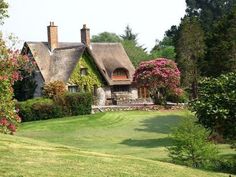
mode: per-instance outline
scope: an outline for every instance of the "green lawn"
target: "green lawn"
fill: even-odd
[[[166,147],[172,145],[168,135],[171,131],[171,127],[177,126],[183,116],[187,116],[187,112],[183,111],[157,112],[143,112],[133,111],[131,112],[120,112],[100,113],[93,115],[73,117],[35,122],[23,123],[20,128],[16,136],[0,135],[0,176],[19,177],[44,176],[66,176],[70,177],[77,176],[82,176],[86,177],[93,176],[103,177],[124,176],[170,177],[177,176],[182,177],[187,176],[192,177],[199,176],[203,177],[214,176],[228,176],[227,174],[217,173],[193,169],[168,163],[168,159]],[[222,145],[222,153],[228,154],[233,153],[226,145]]]
[[[20,136],[27,137],[39,140],[67,145],[79,148],[82,150],[90,151],[94,151],[102,153],[118,155],[129,155],[151,159],[163,160],[167,158],[166,146],[170,145],[170,139],[168,135],[170,132],[172,127],[177,125],[182,116],[186,114],[185,112],[166,113],[154,112],[134,112],[99,113],[94,115],[75,117],[53,120],[36,122],[24,123],[17,135]]]

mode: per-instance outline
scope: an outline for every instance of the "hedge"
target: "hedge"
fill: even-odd
[[[17,106],[19,110],[19,114],[22,119],[23,122],[41,120],[49,119],[58,118],[66,116],[74,116],[78,115],[91,114],[92,96],[90,93],[66,93],[66,94],[59,96],[53,100],[51,99],[39,98],[31,99],[23,102],[19,102],[18,101]]]

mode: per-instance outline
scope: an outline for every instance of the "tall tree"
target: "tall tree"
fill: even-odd
[[[199,64],[201,63],[201,59],[204,57],[205,51],[204,32],[198,20],[194,17],[185,17],[182,21],[181,26],[180,24],[179,38],[177,42],[177,51],[178,55],[176,60],[179,68],[180,68],[181,72],[181,82],[184,87],[191,90],[191,94],[192,98],[196,98],[197,96],[197,83],[199,75]]]
[[[187,9],[186,10],[188,16],[200,17],[199,18],[203,27],[205,31],[211,31],[211,28],[213,24],[217,21],[224,15],[228,14],[232,9],[235,4],[236,6],[236,0],[192,0],[186,0]]]
[[[132,27],[131,29],[129,25],[126,26],[126,27],[123,35],[120,35],[123,40],[127,40],[134,41],[136,44],[137,42],[137,36],[138,34],[132,32]]]
[[[207,42],[208,47],[208,51],[206,57],[206,61],[207,65],[204,70],[206,71],[208,75],[213,76],[218,76],[221,74],[229,72],[236,71],[236,6],[233,11],[227,16],[226,16],[219,20],[217,24],[213,27],[212,34],[209,38]]]
[[[121,42],[121,39],[117,34],[108,32],[103,32],[97,35],[93,35],[91,41],[94,42]]]
[[[147,53],[145,48],[143,48],[143,46],[138,44],[137,39],[138,34],[134,33],[133,32],[129,25],[127,25],[125,29],[124,34],[123,34],[119,36],[123,39],[122,43],[126,52],[134,66],[136,67],[142,61],[150,59]]]

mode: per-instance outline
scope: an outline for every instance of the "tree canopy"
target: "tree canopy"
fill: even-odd
[[[179,38],[177,44],[177,48],[176,48],[178,56],[177,57],[177,63],[181,71],[181,80],[182,86],[187,87],[185,88],[191,89],[192,97],[192,98],[196,98],[197,96],[197,82],[199,75],[199,67],[201,63],[201,59],[203,59],[205,52],[204,31],[203,31],[199,22],[195,17],[185,17],[182,21],[179,31]]]
[[[121,39],[117,34],[108,32],[103,32],[97,35],[93,35],[91,41],[94,42],[121,42]]]
[[[217,22],[212,30],[212,33],[207,42],[208,49],[205,61],[206,61],[207,66],[204,66],[204,70],[208,76],[219,76],[219,75],[224,73],[236,71],[236,7],[235,7],[232,12],[228,15],[222,18]]]
[[[210,1],[206,0],[186,0],[186,3],[187,7],[186,12],[188,16],[197,17],[200,19],[201,23],[202,24],[205,31],[211,31],[211,28],[215,22],[221,18],[223,16],[228,14],[232,9],[236,3],[236,1],[234,0],[214,0]]]
[[[162,41],[158,42],[160,41],[156,40],[156,44],[153,48],[150,53],[150,58],[166,58],[171,59],[175,61],[176,55],[175,48],[173,44],[173,39],[171,37],[165,36]]]
[[[236,73],[228,73],[228,74],[220,76],[216,78],[206,78],[200,82],[199,87],[199,95],[198,99],[192,102],[192,110],[195,111],[199,122],[209,129],[213,132],[216,132],[228,139],[236,141],[236,92],[235,94],[236,88]]]
[[[132,27],[131,29],[129,25],[128,24],[125,28],[124,34],[120,35],[123,40],[127,40],[134,41],[136,44],[137,42],[137,36],[138,34],[132,32]]]

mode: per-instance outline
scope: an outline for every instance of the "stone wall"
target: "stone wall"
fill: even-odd
[[[137,110],[142,111],[150,111],[167,110],[177,110],[186,109],[186,105],[181,104],[179,105],[169,105],[165,106],[155,105],[140,105],[120,106],[113,106],[115,105],[109,106],[93,106],[92,109],[92,113],[103,112],[110,112],[127,111],[133,111]]]

